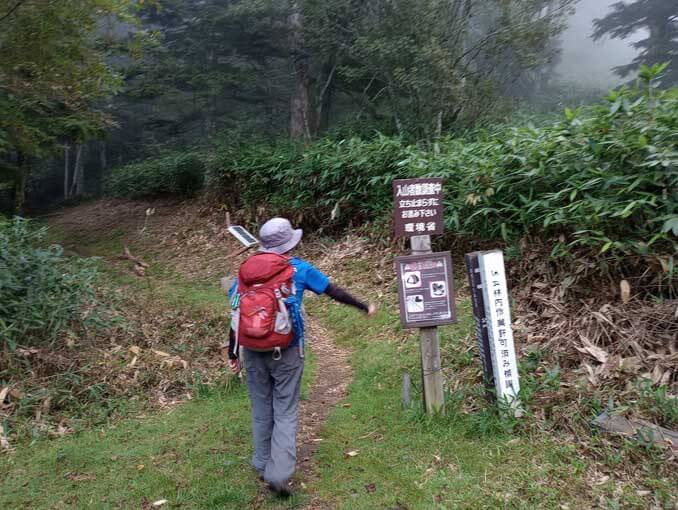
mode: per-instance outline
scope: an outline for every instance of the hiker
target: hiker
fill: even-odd
[[[270,488],[280,496],[288,496],[290,491],[289,481],[295,470],[296,458],[296,438],[300,389],[304,363],[304,326],[301,306],[304,293],[307,289],[317,294],[325,294],[337,301],[354,307],[370,316],[376,314],[376,307],[362,302],[329,281],[328,277],[308,262],[288,254],[300,243],[303,233],[301,229],[293,229],[289,221],[283,218],[273,218],[265,223],[260,230],[260,250],[241,265],[237,280],[233,284],[229,293],[234,311],[228,348],[223,348],[232,372],[237,373],[242,369],[238,357],[238,345],[243,346],[248,389],[252,407],[252,428],[254,447],[252,463],[260,478],[268,483]]]

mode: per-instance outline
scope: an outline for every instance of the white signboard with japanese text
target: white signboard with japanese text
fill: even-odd
[[[500,250],[480,253],[479,260],[480,272],[483,289],[484,303],[497,399],[509,402],[514,407],[518,406],[517,396],[520,388],[516,356],[512,328],[509,299],[503,255]]]

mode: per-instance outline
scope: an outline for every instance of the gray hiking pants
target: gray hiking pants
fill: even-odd
[[[254,447],[252,462],[253,466],[266,481],[275,484],[287,481],[294,473],[296,461],[296,436],[298,417],[298,408],[304,363],[297,347],[291,347],[282,351],[282,358],[274,361],[272,352],[260,352],[245,350],[245,365],[247,373],[247,382],[252,408],[252,427]]]

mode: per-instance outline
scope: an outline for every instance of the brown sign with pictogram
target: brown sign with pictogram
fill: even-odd
[[[449,252],[397,257],[395,262],[397,267],[401,324],[403,328],[417,328],[437,326],[456,322],[456,315],[454,297],[453,272],[451,257]]]

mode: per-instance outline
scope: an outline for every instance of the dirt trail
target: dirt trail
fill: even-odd
[[[83,235],[88,241],[105,241],[117,232],[123,236],[121,242],[129,244],[134,253],[149,256],[151,260],[161,259],[183,276],[191,280],[214,281],[228,272],[234,272],[244,255],[233,260],[227,257],[239,246],[231,237],[223,235],[222,212],[202,207],[200,203],[182,204],[161,201],[151,202],[139,202],[120,200],[105,200],[62,211],[51,223],[68,234],[69,245],[78,246]],[[307,322],[307,349],[312,350],[316,365],[315,378],[307,399],[301,401],[297,446],[297,472],[293,481],[293,489],[303,495],[318,475],[315,455],[320,445],[320,432],[331,410],[346,396],[347,388],[352,378],[352,371],[348,361],[349,351],[336,345],[332,333],[320,325],[318,321],[310,317]],[[351,257],[361,246],[354,243],[343,243],[333,247],[332,253],[325,253],[325,257],[314,261],[323,269],[335,266],[337,262]],[[305,508],[312,510],[330,508],[328,504],[312,494]],[[253,508],[260,508],[270,496],[263,484],[253,503]],[[140,236],[148,207],[157,210]]]
[[[298,435],[298,470],[302,481],[307,484],[313,481],[317,475],[317,465],[314,457],[320,444],[319,434],[332,408],[338,404],[346,395],[348,386],[352,378],[352,370],[348,360],[350,352],[338,346],[334,341],[332,333],[320,325],[317,320],[311,318],[307,325],[312,347],[316,362],[316,376],[308,399],[301,402],[299,430]],[[314,497],[305,508],[311,510],[327,508],[318,497]]]

